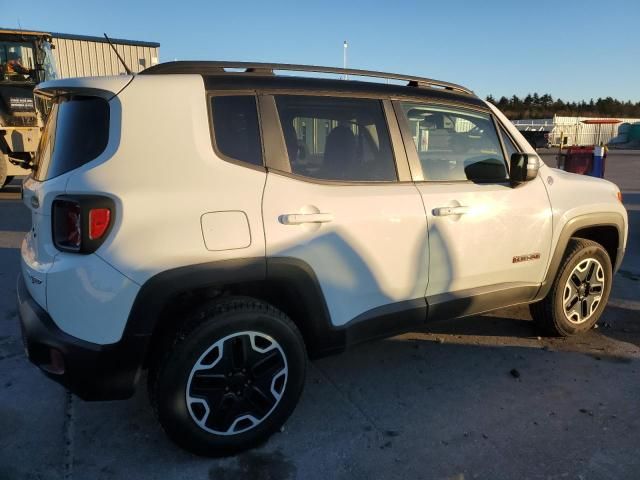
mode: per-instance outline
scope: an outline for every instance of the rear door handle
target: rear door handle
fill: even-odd
[[[470,207],[466,206],[459,206],[455,207],[441,207],[433,209],[433,216],[445,216],[462,215],[467,213],[470,211]]]
[[[308,223],[325,223],[333,221],[333,215],[329,213],[313,213],[311,214],[285,214],[280,216],[279,219],[280,222],[285,225],[296,225]]]

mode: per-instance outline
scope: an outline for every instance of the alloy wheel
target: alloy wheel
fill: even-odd
[[[208,432],[220,435],[233,435],[245,432],[257,426],[271,414],[279,403],[285,390],[288,376],[288,366],[284,351],[275,339],[263,333],[252,331],[243,331],[226,336],[209,347],[194,364],[188,379],[186,390],[186,399],[189,412],[196,425]]]
[[[576,265],[572,271],[565,285],[563,295],[563,308],[566,318],[571,322],[575,324],[581,324],[588,320],[596,310],[601,300],[604,291],[605,283],[605,277],[604,270],[599,261],[593,258],[587,258]]]

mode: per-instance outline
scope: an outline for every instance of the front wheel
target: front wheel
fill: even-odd
[[[237,297],[215,302],[202,309],[177,335],[172,348],[166,353],[150,376],[151,398],[161,424],[172,440],[182,447],[194,453],[209,456],[229,455],[257,445],[279,430],[294,409],[304,384],[306,364],[306,352],[302,338],[296,326],[281,312],[269,305],[253,299]]]
[[[591,329],[601,316],[609,297],[612,281],[612,270],[611,261],[605,249],[599,244],[589,240],[574,238],[570,242],[551,289],[544,299],[530,306],[530,312],[535,322],[550,334],[564,336],[574,335]]]

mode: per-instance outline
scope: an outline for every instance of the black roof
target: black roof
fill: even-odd
[[[208,89],[269,88],[288,90],[304,89],[325,90],[392,95],[425,96],[455,100],[485,106],[483,102],[470,90],[465,87],[452,83],[420,77],[373,71],[302,65],[245,62],[207,61],[178,61],[159,64],[146,69],[139,74],[146,75],[171,74],[198,74],[204,77]],[[301,72],[327,73],[353,77],[365,77],[408,82],[404,85],[378,82],[324,78],[288,75],[275,75],[278,70]]]

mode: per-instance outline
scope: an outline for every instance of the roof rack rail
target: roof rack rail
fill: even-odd
[[[229,74],[275,75],[275,70],[336,74],[404,81],[408,82],[408,86],[423,88],[438,88],[474,96],[473,91],[463,86],[447,82],[421,77],[375,71],[319,66],[291,64],[223,61],[173,61],[159,64],[146,69],[140,74],[208,74],[212,75]],[[242,72],[230,71],[225,69],[242,69]]]

